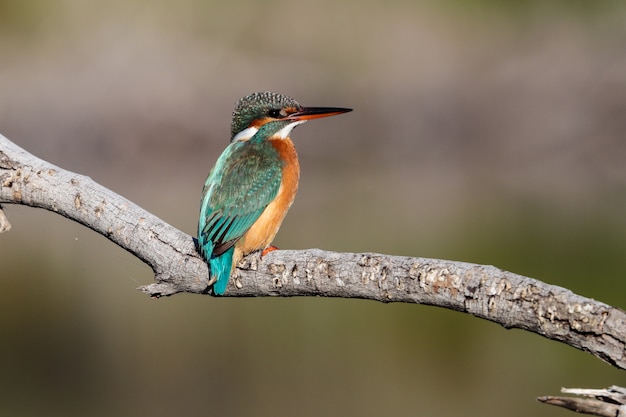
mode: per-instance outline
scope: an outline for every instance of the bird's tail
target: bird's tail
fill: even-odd
[[[217,279],[213,286],[213,291],[215,295],[223,295],[226,289],[230,276],[232,268],[233,260],[234,246],[233,246],[221,255],[209,260],[211,276]]]

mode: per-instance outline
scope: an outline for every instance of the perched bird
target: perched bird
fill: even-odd
[[[200,254],[209,264],[211,277],[209,285],[213,285],[213,293],[220,296],[225,292],[232,269],[243,256],[258,250],[270,251],[276,248],[270,246],[297,192],[300,170],[296,150],[289,136],[292,129],[308,120],[336,115],[352,110],[344,108],[316,107],[304,107],[289,97],[269,92],[259,92],[240,99],[233,113],[230,143],[220,156],[207,178],[203,190],[198,229],[198,245]]]

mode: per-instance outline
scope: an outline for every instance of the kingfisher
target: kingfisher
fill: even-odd
[[[270,92],[257,92],[240,99],[236,105],[232,118],[230,143],[219,157],[207,178],[203,189],[198,227],[198,249],[204,260],[209,264],[211,277],[208,285],[216,296],[224,294],[233,268],[245,255],[263,249],[262,255],[276,248],[270,245],[296,195],[300,173],[300,168],[296,150],[290,136],[291,131],[297,126],[309,120],[337,115],[348,112],[353,109],[333,107],[304,107],[290,97]]]

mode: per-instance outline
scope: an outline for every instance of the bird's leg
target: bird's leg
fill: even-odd
[[[217,278],[215,277],[211,277],[207,285],[207,287],[209,287],[213,285],[217,280]]]
[[[261,258],[262,258],[268,253],[272,251],[278,250],[279,249],[275,246],[271,245],[269,246],[263,250],[261,254]]]

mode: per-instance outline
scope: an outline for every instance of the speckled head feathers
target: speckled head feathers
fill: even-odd
[[[275,93],[269,92],[257,92],[240,99],[237,103],[232,117],[231,130],[231,139],[235,137],[241,131],[251,126],[254,120],[266,117],[272,117],[267,113],[273,110],[280,110],[286,108],[302,109],[298,102],[289,97]]]

